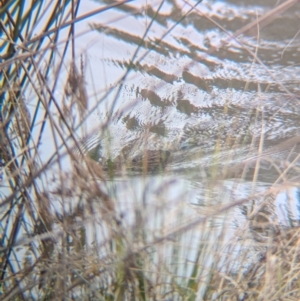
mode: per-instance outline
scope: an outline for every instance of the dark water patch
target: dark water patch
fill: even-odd
[[[187,47],[190,53],[195,53],[197,51],[203,52],[207,50],[207,48],[205,47],[201,47],[201,45],[194,43],[196,42],[189,39],[186,37],[180,37],[176,39],[179,42],[186,47]]]
[[[128,43],[131,43],[137,45],[144,45],[145,43],[145,41],[140,37],[136,35],[130,34],[129,32],[118,30],[120,29],[110,27],[106,25],[102,24],[94,24],[93,28],[97,30],[99,33],[103,33],[107,36],[110,36]]]
[[[124,3],[126,4],[124,4],[120,6],[116,7],[116,10],[119,10],[123,12],[127,15],[127,14],[136,16],[137,17],[143,17],[143,11],[141,11],[141,9],[135,6],[128,4]],[[111,2],[110,0],[101,0],[101,3],[108,4],[108,5],[112,3]]]
[[[178,99],[176,108],[181,112],[190,116],[193,113],[198,113],[199,110],[198,109],[195,105],[191,104],[189,100],[182,99]]]
[[[168,83],[173,84],[174,81],[178,80],[178,77],[175,75],[167,73],[160,69],[154,66],[148,65],[147,66],[146,64],[142,66],[143,70],[144,70],[150,75],[156,76],[158,78]]]
[[[138,119],[137,121],[137,118],[133,117],[132,117],[127,116],[123,118],[123,122],[126,123],[126,128],[129,130],[134,130],[141,127],[140,126]]]
[[[202,77],[197,76],[186,70],[182,72],[182,76],[183,80],[187,83],[192,84],[201,89],[208,92],[212,90],[211,89],[209,85],[209,80],[201,78]]]
[[[164,121],[160,121],[158,124],[152,125],[149,129],[150,132],[157,134],[160,136],[167,136],[167,129],[164,123],[162,122]]]
[[[142,97],[149,100],[152,105],[160,107],[164,107],[169,105],[171,104],[170,101],[163,99],[161,99],[159,95],[157,95],[154,91],[145,89],[142,89],[141,92],[140,91]]]

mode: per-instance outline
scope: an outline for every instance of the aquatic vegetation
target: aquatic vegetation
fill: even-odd
[[[295,300],[299,301],[299,158],[300,131],[299,81],[298,0],[289,0],[277,5],[270,3],[250,3],[245,6],[239,1],[162,1],[158,3],[137,1],[100,1],[91,3],[80,1],[0,1],[1,24],[0,159],[0,205],[0,300]]]

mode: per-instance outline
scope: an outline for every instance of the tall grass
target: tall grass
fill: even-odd
[[[154,50],[160,53],[172,51],[172,47],[164,40],[174,27],[169,28],[161,38],[156,40],[146,39],[154,21],[166,26],[165,16],[160,12],[163,3],[155,10],[149,5],[143,14],[136,6],[108,1],[106,6],[83,16],[78,16],[80,1],[0,1],[1,35],[0,161],[2,170],[1,201],[0,292],[2,300],[299,300],[299,230],[297,222],[290,218],[290,227],[282,227],[275,220],[272,209],[274,200],[283,188],[273,187],[245,198],[233,198],[231,194],[221,193],[216,185],[218,166],[210,169],[211,177],[206,179],[205,196],[201,195],[198,201],[206,205],[194,207],[182,203],[183,195],[175,196],[171,203],[167,202],[167,191],[176,191],[179,181],[163,177],[164,171],[154,179],[141,172],[145,185],[140,197],[130,193],[135,179],[130,178],[123,184],[108,176],[99,163],[99,144],[83,145],[78,131],[89,131],[83,127],[93,111],[89,103],[90,93],[87,89],[84,59],[77,56],[75,25],[81,20],[115,7],[135,17],[146,16],[150,20],[144,35],[140,39],[129,33],[121,32],[107,25],[93,24],[96,30],[134,44],[136,48],[129,61],[114,61],[126,71],[116,86],[117,91],[108,111],[105,125],[100,130],[100,136],[108,131],[113,112],[130,71],[147,72],[161,79],[161,83],[177,81],[177,76],[143,64],[138,52],[147,47],[144,57]],[[196,9],[199,1],[182,14],[175,1],[169,1],[174,8],[172,17],[175,27],[193,13],[204,18]],[[242,211],[247,218],[245,225],[237,225],[232,238],[227,237],[228,220],[235,210]],[[151,90],[143,89],[140,94],[157,108],[172,105]],[[185,81],[209,93],[210,86],[185,70],[182,75]],[[179,111],[189,116],[197,109],[184,99],[176,105]],[[269,17],[288,8],[282,6],[251,25],[250,29],[262,21],[265,26]],[[192,60],[201,60],[194,51],[182,53]],[[135,121],[124,117],[127,127],[135,127]],[[256,55],[247,48],[253,59],[262,64]],[[108,89],[102,98],[108,97],[112,89]],[[244,177],[244,164],[236,167],[241,170]],[[285,178],[290,166],[279,177]],[[238,32],[240,34],[249,30],[249,26]],[[165,131],[159,126],[150,130]],[[254,171],[253,186],[258,175]],[[56,92],[64,90],[58,99]],[[260,155],[260,142],[256,146]],[[287,1],[291,6],[296,1]],[[259,170],[258,162],[254,169]],[[207,52],[217,51],[211,48]]]

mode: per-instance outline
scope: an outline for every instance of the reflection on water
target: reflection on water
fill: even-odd
[[[171,0],[158,2],[140,0],[102,11],[89,20],[88,34],[80,35],[76,26],[76,40],[66,36],[73,48],[72,55],[79,58],[68,69],[68,75],[51,67],[69,65],[55,60],[49,69],[36,68],[46,57],[42,51],[21,61],[27,48],[35,49],[33,41],[25,42],[27,29],[14,31],[16,39],[4,39],[3,44],[14,41],[11,65],[5,69],[8,87],[13,87],[17,80],[17,91],[9,90],[9,97],[2,109],[9,130],[1,137],[0,151],[7,176],[2,183],[1,220],[2,234],[0,250],[1,275],[0,294],[4,292],[6,300],[24,290],[23,300],[71,298],[75,300],[90,298],[97,300],[131,300],[137,289],[141,300],[220,300],[229,288],[235,293],[221,300],[246,300],[248,288],[254,295],[249,300],[275,300],[262,290],[263,298],[256,297],[262,283],[275,291],[284,291],[269,275],[287,275],[288,296],[298,284],[300,199],[299,186],[300,121],[299,92],[300,59],[299,20],[300,3],[296,0],[236,1],[191,1]],[[12,6],[12,17],[8,14],[3,20],[11,28],[24,23],[11,21],[19,11]],[[28,72],[14,72],[28,63]],[[111,5],[111,0],[98,0],[98,4]],[[28,106],[31,96],[29,90],[37,94]],[[81,44],[84,48],[80,57],[77,47]],[[12,100],[18,99],[21,105],[17,108]],[[54,73],[58,80],[50,87]],[[24,109],[27,104],[33,117]],[[52,157],[46,164],[45,156]],[[61,45],[60,41],[50,51]]]
[[[246,5],[239,1],[204,1],[190,12],[190,5],[168,0],[156,13],[157,6],[143,6],[143,2],[118,6],[118,15],[126,15],[126,22],[122,19],[111,24],[94,22],[92,26],[102,39],[101,59],[107,74],[114,73],[115,93],[106,97],[98,106],[99,112],[98,117],[105,125],[105,130],[84,139],[89,151],[96,149],[98,158],[102,162],[118,160],[126,152],[126,158],[136,158],[148,151],[166,150],[171,153],[164,171],[154,178],[163,187],[173,188],[155,195],[156,202],[163,197],[164,209],[171,207],[170,212],[188,204],[195,204],[198,216],[203,216],[217,206],[242,200],[241,205],[236,207],[223,217],[221,223],[225,230],[224,222],[231,225],[226,242],[230,242],[240,227],[246,227],[252,239],[257,240],[258,228],[253,226],[252,220],[264,208],[268,208],[269,221],[276,219],[279,224],[289,225],[299,217],[298,198],[294,191],[299,179],[300,108],[299,104],[299,39],[295,38],[299,29],[297,8],[300,4],[290,1],[290,8],[284,6],[273,14],[273,21],[268,19],[243,31],[243,27],[275,8],[277,1],[251,1]],[[149,181],[145,186],[145,173],[141,172],[131,178],[118,182],[115,191],[120,195],[116,199],[132,199],[132,194],[141,194],[139,199],[143,199],[142,191],[146,190],[147,194],[155,191]],[[120,86],[115,79],[126,71],[130,70]],[[159,214],[151,214],[151,227],[155,227]],[[122,172],[125,176],[131,174],[124,160]],[[176,182],[185,182],[184,186],[170,185],[169,176]],[[240,35],[235,38],[229,37],[240,30]],[[156,212],[157,203],[148,212]],[[133,49],[139,49],[133,57]],[[123,209],[127,214],[133,210]],[[148,22],[155,15],[153,23]],[[123,183],[129,185],[125,190]],[[168,220],[173,221],[167,213]]]
[[[118,157],[125,147],[131,156],[135,156],[146,150],[166,149],[173,153],[171,165],[176,167],[180,161],[180,169],[189,168],[190,161],[181,159],[190,157],[190,152],[209,158],[215,160],[211,154],[216,153],[220,164],[227,160],[227,151],[233,149],[242,154],[238,159],[238,164],[250,158],[253,166],[257,160],[251,158],[262,157],[268,149],[268,162],[274,160],[274,164],[282,173],[285,157],[290,162],[290,152],[298,143],[291,144],[289,139],[299,135],[299,110],[297,97],[299,72],[297,66],[299,62],[298,53],[299,44],[297,39],[292,40],[292,33],[287,34],[284,20],[297,26],[297,16],[295,8],[283,11],[271,22],[259,28],[260,36],[243,34],[238,41],[227,37],[271,9],[269,4],[245,7],[238,3],[217,2],[209,3],[203,2],[180,22],[181,18],[188,12],[188,4],[184,9],[172,1],[159,10],[147,36],[143,38],[144,24],[153,8],[130,4],[119,7],[119,13],[131,14],[125,26],[122,20],[111,25],[94,23],[93,27],[99,32],[99,36],[105,41],[103,51],[103,63],[109,71],[111,65],[118,66],[121,75],[128,67],[130,72],[117,95],[106,98],[99,106],[101,120],[106,121],[108,110],[111,117],[105,136],[102,132],[92,146],[102,144],[99,156],[106,158]],[[132,45],[139,48],[133,62],[129,62]],[[116,44],[129,51],[120,53],[110,51]],[[262,163],[259,172],[265,174],[267,169]],[[281,146],[280,157],[275,145],[280,142]],[[292,169],[296,168],[298,160],[292,155],[294,161]],[[200,160],[198,168],[203,166]],[[229,32],[226,34],[221,26]]]
[[[298,224],[300,211],[297,190],[290,188],[268,191],[270,184],[257,182],[255,188],[251,182],[232,180],[219,181],[212,185],[209,180],[198,181],[184,173],[179,176],[169,175],[138,176],[125,179],[117,179],[108,182],[107,192],[117,200],[123,225],[126,229],[130,229],[129,236],[134,250],[139,248],[139,232],[142,228],[147,231],[144,235],[145,245],[156,250],[153,254],[153,261],[158,263],[153,280],[158,275],[166,273],[166,269],[171,273],[184,278],[191,274],[197,259],[202,268],[199,276],[202,280],[203,289],[207,288],[204,280],[209,274],[211,269],[218,269],[220,273],[228,273],[228,269],[233,273],[248,272],[255,268],[252,259],[265,256],[265,248],[269,244],[273,232],[277,233],[281,229],[294,229]],[[163,237],[164,243],[155,244]],[[163,262],[159,261],[163,258]]]

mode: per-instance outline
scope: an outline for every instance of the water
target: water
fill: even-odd
[[[79,169],[74,169],[71,161],[61,159],[62,170],[55,167],[37,184],[50,188],[51,209],[39,202],[36,211],[45,219],[52,212],[55,218],[49,235],[58,240],[67,224],[74,232],[84,224],[86,235],[86,250],[90,255],[96,248],[100,259],[110,255],[110,229],[104,224],[108,220],[111,225],[117,221],[119,228],[112,227],[113,231],[123,233],[129,250],[153,252],[153,260],[149,266],[149,277],[154,283],[160,276],[168,284],[173,275],[186,279],[192,275],[193,269],[198,263],[202,270],[198,271],[199,279],[207,279],[211,268],[217,267],[221,272],[234,272],[242,267],[246,271],[257,254],[256,246],[266,243],[269,233],[255,224],[255,218],[262,210],[272,224],[288,227],[298,226],[299,217],[299,154],[300,134],[299,81],[300,69],[299,14],[300,2],[287,0],[282,6],[277,0],[259,1],[203,1],[191,10],[197,1],[163,1],[151,1],[135,1],[104,12],[76,25],[76,54],[78,67],[82,63],[88,103],[87,117],[83,124],[68,99],[71,110],[77,117],[74,122],[75,134],[80,140],[82,149],[93,161],[93,165],[118,158],[124,154],[130,159],[149,151],[165,150],[171,153],[165,168],[151,174],[141,171],[133,172],[125,166],[112,177],[106,174],[106,180],[97,182],[114,203],[113,215],[102,203],[94,203],[93,179]],[[47,129],[39,151],[45,162],[56,150],[54,143],[49,142],[53,132]],[[111,1],[85,2],[81,14]],[[58,98],[65,93],[66,72],[61,72],[62,83],[54,93]],[[60,214],[73,211],[71,222],[60,219]],[[270,17],[261,20],[259,25],[247,26],[272,10]],[[16,257],[24,258],[25,248],[19,250]],[[35,251],[39,253],[35,235],[27,240],[36,242]],[[82,214],[80,205],[84,200],[88,202]],[[204,280],[203,289],[199,289],[199,300],[206,286]],[[69,148],[76,152],[77,146],[70,143]]]
[[[124,5],[101,15],[101,24],[97,18],[89,20],[96,31],[92,33],[94,46],[86,50],[87,65],[93,80],[87,79],[91,94],[90,105],[94,113],[88,126],[90,135],[85,142],[89,151],[95,147],[99,158],[115,158],[126,148],[128,155],[133,157],[147,150],[168,150],[172,153],[167,168],[167,172],[180,172],[181,176],[200,181],[214,174],[218,178],[236,178],[248,181],[262,181],[271,184],[297,178],[298,172],[299,101],[298,96],[299,63],[298,18],[297,8],[299,4],[292,0],[275,9],[277,1],[243,3],[231,1],[202,1],[194,10],[190,11],[192,3],[168,1],[162,5],[153,24],[149,16],[158,9],[160,3],[153,2],[148,8],[143,1]],[[245,27],[273,9],[272,17],[251,28]],[[132,59],[131,72],[125,73]],[[123,83],[117,82],[125,74]],[[232,38],[240,30],[239,37]],[[281,177],[286,170],[287,176]]]
[[[89,103],[94,110],[93,121],[86,127],[93,128],[83,144],[90,150],[95,148],[99,160],[116,158],[126,147],[127,155],[133,157],[149,150],[167,150],[172,153],[163,174],[148,176],[137,174],[132,179],[129,172],[123,169],[123,177],[119,175],[113,190],[117,200],[128,200],[129,208],[121,210],[134,225],[133,211],[138,207],[140,211],[146,210],[150,229],[155,229],[157,219],[167,221],[171,226],[160,223],[157,229],[164,229],[165,233],[196,212],[197,218],[204,217],[217,206],[240,202],[242,206],[235,206],[214,220],[216,232],[207,244],[213,244],[220,231],[225,237],[222,248],[234,243],[239,231],[246,231],[253,240],[247,215],[266,202],[266,196],[272,195],[274,207],[270,214],[282,225],[290,226],[299,216],[297,185],[299,178],[299,135],[300,131],[299,84],[299,41],[297,37],[299,29],[299,2],[287,1],[291,5],[275,10],[278,1],[246,1],[203,1],[193,10],[188,12],[196,2],[166,1],[157,13],[156,19],[151,23],[154,12],[158,9],[160,2],[154,2],[148,7],[141,1],[124,5],[101,16],[101,20],[93,19],[92,26],[95,30],[94,46],[86,51],[87,63],[92,72],[94,100]],[[193,260],[197,257],[193,250],[198,250],[199,233],[212,228],[205,222],[190,231],[195,237],[191,241],[187,231],[183,244],[191,246],[184,260]],[[245,27],[272,10],[273,16],[250,28]],[[181,216],[165,213],[166,208],[171,212],[181,211]],[[237,244],[234,254],[241,252],[242,246]],[[160,219],[156,210],[157,206],[162,210]],[[210,258],[206,260],[209,267],[214,261]],[[144,200],[149,198],[151,206]],[[103,129],[97,133],[97,127]],[[221,231],[226,228],[226,235]],[[240,34],[232,38],[240,30]],[[159,182],[159,190],[155,184]],[[168,187],[167,192],[162,187]]]
[[[136,47],[142,42],[141,37],[149,21],[146,16],[128,16],[127,9],[120,7],[117,15],[121,14],[122,8],[126,11],[120,21],[115,21],[108,25],[92,24],[99,29],[99,38],[102,44],[97,58],[101,61],[103,74],[97,81],[97,91],[115,85],[112,93],[97,104],[98,116],[104,123],[110,116],[106,145],[102,148],[101,156],[116,156],[122,148],[133,141],[138,141],[132,148],[133,154],[142,148],[153,149],[165,148],[173,152],[197,148],[204,154],[214,152],[217,144],[221,144],[221,151],[229,148],[253,145],[254,154],[263,135],[264,148],[274,145],[281,139],[286,139],[298,135],[298,118],[299,113],[297,95],[298,89],[297,80],[299,76],[297,55],[298,43],[282,29],[282,36],[278,26],[285,27],[281,19],[285,16],[291,22],[297,22],[297,17],[288,12],[260,31],[260,37],[241,36],[242,46],[235,41],[230,41],[218,50],[212,50],[229,37],[208,20],[213,19],[232,34],[259,14],[264,13],[270,7],[245,7],[223,2],[203,3],[196,10],[187,16],[182,23],[177,23],[170,3],[163,7],[164,22],[154,22],[151,27],[143,45],[139,50],[129,74],[119,90],[118,80],[125,71]],[[264,65],[262,65],[251,55],[255,52]],[[275,41],[272,34],[274,30],[278,30]]]

